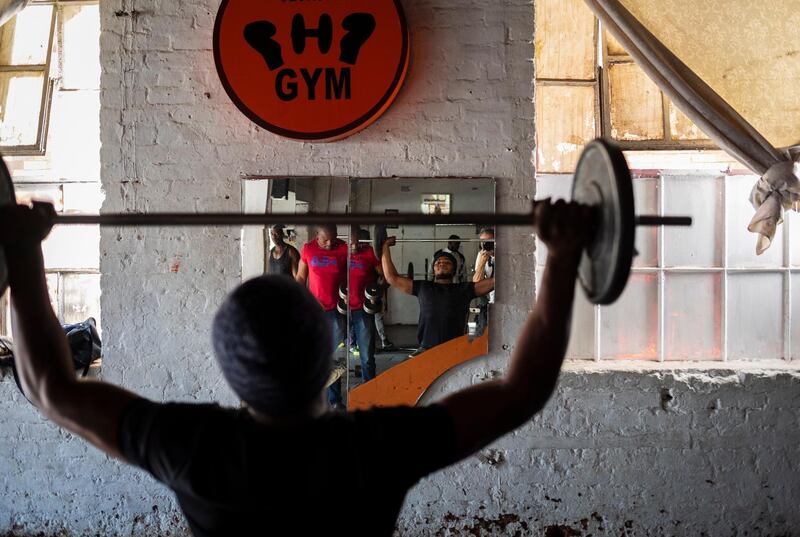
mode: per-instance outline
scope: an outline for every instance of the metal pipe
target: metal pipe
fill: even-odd
[[[451,239],[443,238],[439,239],[433,238],[421,238],[417,239],[411,238],[407,238],[403,239],[397,238],[395,242],[398,243],[406,243],[417,242],[430,243],[437,242],[435,243],[457,242],[461,243],[470,242],[480,242],[493,241],[494,239],[465,238],[455,239]],[[374,241],[370,239],[360,239],[358,243],[371,243]],[[347,239],[343,235],[342,240]]]
[[[6,0],[1,2],[0,3],[0,27],[2,26],[16,15],[27,6],[29,0]]]
[[[142,226],[240,226],[280,224],[289,225],[346,225],[353,224],[398,226],[405,225],[463,224],[468,225],[531,225],[533,220],[532,213],[511,214],[477,213],[466,213],[451,215],[395,214],[351,213],[257,214],[226,213],[121,213],[117,214],[86,215],[88,214],[57,215],[54,223],[59,225],[84,224],[98,224],[102,226]]]
[[[692,226],[692,218],[687,216],[669,216],[647,215],[640,215],[636,217],[635,222],[637,226]]]
[[[247,214],[237,213],[127,213],[91,214],[60,214],[55,217],[55,225],[93,225],[123,227],[214,226],[261,226],[273,224],[296,225],[348,225],[352,224],[398,226],[449,224],[499,226],[527,226],[533,224],[533,212],[529,213],[466,213],[446,215],[430,215],[411,213],[386,214],[364,213]],[[692,221],[691,217],[643,215],[636,217],[636,225],[651,226],[661,225],[672,226],[690,226]]]

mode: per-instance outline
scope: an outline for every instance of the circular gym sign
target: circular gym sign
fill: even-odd
[[[299,140],[332,141],[346,137],[368,126],[388,108],[397,95],[407,72],[409,57],[409,37],[405,18],[398,0],[223,0],[217,16],[214,34],[214,51],[217,70],[227,93],[240,110],[257,124],[274,133]]]

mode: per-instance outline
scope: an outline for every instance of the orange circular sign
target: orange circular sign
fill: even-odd
[[[409,57],[409,37],[405,18],[399,0],[223,0],[217,15],[214,33],[214,51],[217,70],[227,93],[239,109],[254,122],[271,132],[294,139],[316,141],[332,141],[346,137],[368,126],[388,108],[397,95],[407,72]]]

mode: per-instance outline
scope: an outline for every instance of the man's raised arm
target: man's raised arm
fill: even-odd
[[[412,294],[413,288],[413,280],[399,275],[391,257],[390,247],[396,244],[396,237],[389,237],[383,242],[381,260],[384,278],[390,286],[397,288],[407,294]]]
[[[64,332],[51,307],[48,296],[40,241],[49,233],[53,218],[52,206],[48,204],[35,204],[34,209],[23,206],[6,207],[0,210],[0,231],[0,242],[3,246],[8,267],[11,292],[12,326],[15,349],[15,363],[23,390],[33,403],[52,421],[87,440],[110,455],[121,458],[117,437],[119,421],[125,408],[137,396],[116,386],[91,380],[78,382],[72,365],[71,354]]]
[[[538,202],[535,212],[537,234],[548,247],[549,254],[534,308],[518,336],[505,378],[475,385],[448,396],[442,402],[453,418],[456,430],[457,458],[463,458],[523,424],[544,407],[555,388],[569,338],[569,330],[577,269],[586,237],[585,230],[589,221],[589,208],[575,204],[568,205],[562,201],[551,204],[547,202]]]

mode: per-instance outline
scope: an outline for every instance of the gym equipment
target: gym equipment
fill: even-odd
[[[369,314],[373,314],[380,313],[383,307],[383,301],[379,298],[375,300],[368,300],[364,302],[363,307],[364,311]]]
[[[621,294],[628,280],[633,259],[636,219],[634,208],[633,188],[629,170],[623,154],[605,141],[596,140],[586,145],[578,162],[572,187],[572,201],[597,208],[598,213],[592,240],[583,252],[579,267],[579,280],[589,300],[594,303],[605,305],[613,303]]]
[[[599,304],[610,304],[619,297],[629,276],[636,226],[690,226],[692,217],[680,216],[634,215],[631,175],[621,150],[611,143],[598,139],[586,145],[574,174],[573,201],[597,207],[597,218],[594,223],[593,236],[582,258],[579,273],[580,282],[591,302]],[[374,240],[375,251],[379,256],[387,236],[386,226],[412,225],[459,224],[502,226],[519,226],[532,225],[534,219],[532,210],[527,213],[471,213],[427,215],[410,213],[384,214],[359,213],[251,214],[229,213],[127,213],[92,215],[55,215],[53,225],[85,225],[150,227],[155,226],[234,226],[282,224],[289,225],[347,225],[352,224],[375,225]],[[13,203],[14,195],[8,172],[3,162],[0,172],[0,204]],[[8,285],[4,260],[0,265],[0,292]]]
[[[375,284],[372,284],[365,287],[365,299],[372,301],[379,300],[381,296],[381,291],[379,286]]]

